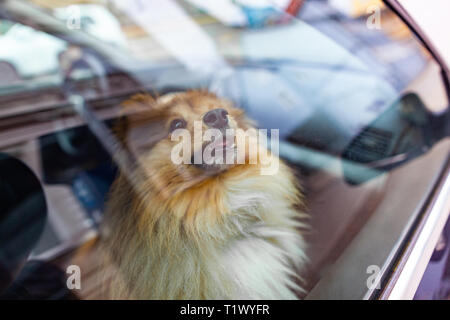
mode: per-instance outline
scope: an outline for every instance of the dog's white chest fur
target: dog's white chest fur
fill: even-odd
[[[284,200],[270,192],[240,192],[239,187],[229,200],[238,214],[233,224],[235,228],[240,229],[240,236],[228,244],[221,256],[221,260],[224,270],[235,289],[233,299],[297,299],[296,293],[301,289],[297,283],[298,277],[298,268],[305,262],[304,241],[297,228],[299,224],[295,217],[297,213]]]
[[[236,289],[234,299],[296,299],[295,291],[299,290],[298,285],[294,282],[295,274],[292,263],[289,259],[287,253],[269,241],[264,239],[252,237],[234,242],[223,255],[223,261],[224,269],[230,279],[234,284]]]
[[[305,216],[294,206],[301,200],[293,182],[293,177],[287,169],[281,166],[278,174],[268,177],[248,173],[244,171],[224,180],[220,187],[209,191],[221,200],[214,205],[210,199],[188,195],[185,200],[179,198],[176,204],[183,213],[193,201],[205,200],[208,204],[193,216],[197,219],[186,226],[186,220],[174,218],[174,211],[166,212],[164,206],[151,206],[147,212],[136,215],[140,218],[158,216],[158,219],[151,228],[140,219],[138,226],[145,232],[129,232],[136,229],[136,225],[126,225],[134,220],[110,219],[110,228],[115,231],[106,243],[107,248],[111,248],[113,262],[117,264],[118,272],[109,285],[112,289],[110,295],[115,298],[160,299],[295,299],[300,288],[298,284],[298,271],[305,263],[305,243],[299,229],[305,226],[298,220]],[[115,213],[123,217],[127,209],[127,194],[118,190],[112,198],[117,204],[112,206]],[[209,218],[216,215],[221,218],[213,223],[206,223],[200,218]],[[218,207],[225,208],[225,212],[218,212]],[[154,212],[159,208],[162,212]]]

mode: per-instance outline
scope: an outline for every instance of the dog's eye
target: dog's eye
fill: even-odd
[[[177,129],[181,129],[186,127],[186,121],[182,119],[176,119],[172,121],[170,125],[170,132],[172,132]]]

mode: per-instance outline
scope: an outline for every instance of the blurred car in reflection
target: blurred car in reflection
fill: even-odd
[[[6,20],[1,20],[0,49],[0,64],[4,66],[2,74],[4,75],[1,80],[4,85],[13,83],[25,79],[52,74],[59,70],[59,54],[67,49],[67,43],[59,38],[50,35],[46,33],[25,25]],[[112,14],[100,5],[88,5],[73,5],[66,8],[61,8],[55,9],[55,16],[65,22],[74,19],[72,27],[81,29],[103,41],[121,47],[126,47],[126,41],[121,30],[118,22]]]

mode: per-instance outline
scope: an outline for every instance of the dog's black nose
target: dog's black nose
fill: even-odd
[[[226,127],[228,123],[228,116],[227,118],[228,113],[225,109],[221,108],[220,108],[209,111],[203,117],[203,122],[208,126],[214,128],[220,129]]]

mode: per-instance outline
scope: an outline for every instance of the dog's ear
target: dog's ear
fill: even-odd
[[[125,144],[126,143],[130,151],[137,157],[148,151],[158,142],[163,139],[167,137],[168,133],[166,126],[166,122],[165,118],[152,118],[144,122],[142,121],[132,124],[127,131]]]
[[[176,92],[172,93],[166,94],[157,98],[152,97],[148,94],[135,94],[129,99],[121,103],[122,109],[122,114],[127,116],[130,121],[131,122],[135,123],[148,120],[154,118],[160,118],[165,116],[169,108],[174,102],[175,99],[183,95],[184,93]]]
[[[151,96],[152,95],[146,94],[136,94],[127,100],[121,103],[122,111],[122,115],[126,115],[127,117],[131,117],[135,116],[139,117],[139,114],[146,113],[153,111],[155,111],[156,103],[156,99]]]
[[[122,103],[124,118],[121,128],[117,131],[122,141],[135,157],[138,157],[145,152],[149,150],[159,141],[167,136],[168,132],[166,128],[167,111],[158,100],[147,94],[137,94]]]
[[[163,108],[169,104],[174,101],[175,98],[179,97],[184,94],[181,92],[172,92],[161,96],[157,98],[156,102],[160,108]]]

